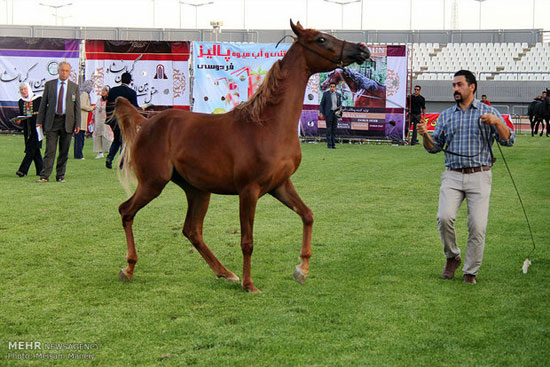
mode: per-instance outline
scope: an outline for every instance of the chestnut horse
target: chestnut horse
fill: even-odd
[[[337,69],[328,75],[326,79],[321,86],[321,89],[326,89],[332,81],[337,84],[341,81],[343,81],[347,84],[354,96],[354,107],[363,107],[384,108],[386,103],[386,87],[350,68],[343,68],[341,69]]]
[[[121,158],[124,163],[123,176],[131,170],[137,180],[137,186],[133,195],[119,207],[127,242],[127,267],[120,272],[119,279],[126,281],[132,280],[137,257],[132,229],[133,220],[137,212],[160,194],[167,183],[172,181],[185,191],[188,204],[183,233],[203,257],[217,277],[232,282],[239,282],[238,276],[224,267],[203,241],[203,223],[209,204],[211,194],[239,195],[239,208],[243,261],[242,286],[246,291],[258,292],[251,277],[251,257],[253,250],[253,226],[257,200],[265,194],[270,194],[299,215],[303,223],[303,235],[300,255],[301,261],[294,271],[294,278],[303,285],[309,270],[313,215],[296,192],[290,177],[297,169],[301,160],[301,149],[296,127],[300,117],[306,85],[310,76],[355,62],[361,63],[371,56],[364,42],[360,44],[349,43],[312,29],[304,29],[299,22],[295,25],[291,22],[291,28],[296,36],[294,42],[283,58],[274,63],[263,83],[249,101],[239,105],[228,113],[216,115],[176,110],[163,111],[146,121],[124,98],[117,99],[115,113],[122,130],[125,147]]]

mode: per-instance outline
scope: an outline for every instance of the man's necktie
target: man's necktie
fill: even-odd
[[[64,84],[64,81],[61,82],[61,88],[60,86],[57,102],[57,109],[56,113],[59,115],[62,115],[63,113],[62,107],[63,105]]]

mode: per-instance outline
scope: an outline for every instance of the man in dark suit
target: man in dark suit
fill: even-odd
[[[78,85],[68,79],[71,71],[71,67],[69,63],[65,61],[61,61],[58,66],[58,78],[50,81],[46,82],[41,103],[39,109],[36,124],[43,128],[46,139],[46,149],[44,159],[44,165],[40,175],[40,179],[36,182],[48,182],[50,174],[52,173],[56,152],[57,144],[59,140],[59,154],[57,159],[56,172],[56,181],[61,182],[65,182],[65,174],[71,140],[73,132],[77,135],[80,130],[80,125],[81,119],[79,89]]]
[[[336,83],[330,83],[329,90],[325,91],[322,96],[321,102],[319,108],[321,115],[320,117],[325,119],[326,123],[326,133],[327,147],[330,149],[336,149],[335,144],[335,139],[336,131],[338,123],[338,118],[335,114],[337,110],[341,108],[341,95],[336,92]]]
[[[121,85],[110,89],[107,98],[107,105],[106,109],[107,117],[111,119],[109,123],[113,131],[114,137],[113,141],[106,159],[106,167],[110,169],[112,168],[112,161],[122,145],[122,139],[121,132],[115,117],[113,115],[116,99],[119,97],[123,97],[139,109],[137,101],[137,92],[128,86],[132,80],[131,74],[125,71],[121,76]]]

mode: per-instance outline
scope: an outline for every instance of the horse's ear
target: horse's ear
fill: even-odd
[[[298,20],[296,26],[293,22],[291,18],[290,20],[290,24],[291,28],[296,35],[299,36],[303,33],[304,29]]]

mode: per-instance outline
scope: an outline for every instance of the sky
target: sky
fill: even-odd
[[[328,30],[346,29],[350,30],[459,29],[480,29],[480,8],[481,10],[481,29],[523,29],[540,28],[550,31],[550,0],[485,0],[481,2],[474,0],[364,0],[342,6],[325,0],[213,0],[214,3],[195,7],[183,3],[206,3],[212,0],[0,0],[0,24],[15,25],[57,25],[74,26],[101,27],[163,28],[208,29],[211,21],[222,21],[224,29],[289,29],[289,19],[300,22],[307,27]],[[39,3],[57,6],[72,3],[57,10],[57,18],[54,9]],[[349,0],[331,0],[336,1],[353,1]]]

